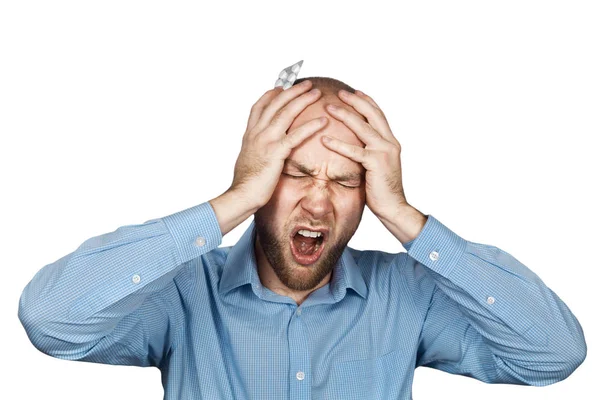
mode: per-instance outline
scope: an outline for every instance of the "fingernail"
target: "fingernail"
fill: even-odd
[[[331,140],[331,138],[327,136],[323,136],[323,141],[327,143],[329,143]]]

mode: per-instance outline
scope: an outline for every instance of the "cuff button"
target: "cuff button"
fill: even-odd
[[[429,254],[429,258],[434,261],[438,260],[439,256],[438,252],[434,251],[433,251]]]

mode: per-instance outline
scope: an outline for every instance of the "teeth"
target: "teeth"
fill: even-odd
[[[313,238],[322,236],[322,233],[320,232],[314,232],[307,230],[301,230],[297,232],[299,233],[299,234],[306,237],[313,237]]]

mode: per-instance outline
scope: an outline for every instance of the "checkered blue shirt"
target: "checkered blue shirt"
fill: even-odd
[[[410,399],[414,371],[419,365],[488,382],[543,386],[565,379],[585,360],[587,349],[582,327],[564,302],[529,269],[511,255],[496,247],[464,240],[431,215],[417,238],[404,246],[409,252],[393,254],[375,250],[359,251],[347,246],[333,271],[331,281],[314,292],[299,306],[290,298],[277,294],[260,284],[253,247],[255,232],[254,220],[235,246],[218,248],[223,239],[218,221],[209,201],[174,214],[135,225],[128,225],[85,241],[75,251],[42,268],[25,287],[20,299],[18,315],[32,344],[42,352],[56,358],[98,363],[157,367],[161,371],[165,399],[276,399]]]

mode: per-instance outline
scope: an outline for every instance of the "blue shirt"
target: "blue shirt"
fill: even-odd
[[[585,360],[587,349],[581,325],[560,298],[542,282],[538,276],[512,256],[497,247],[466,241],[430,215],[417,238],[404,246],[409,251],[394,254],[373,250],[359,251],[347,246],[334,268],[330,282],[309,295],[300,307],[289,297],[279,295],[260,284],[253,247],[255,231],[254,220],[235,246],[219,248],[223,234],[209,201],[174,214],[135,225],[128,225],[85,241],[75,251],[42,268],[25,287],[20,299],[18,315],[34,347],[55,358],[99,363],[158,367],[161,371],[165,400],[202,399],[410,399],[414,369],[423,366],[477,379],[483,382],[543,386],[565,379]]]

